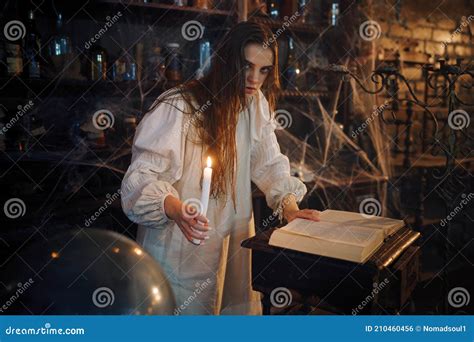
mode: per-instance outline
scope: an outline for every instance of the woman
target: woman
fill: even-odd
[[[213,57],[211,70],[204,78],[191,81],[160,96],[150,111],[140,123],[134,139],[132,162],[122,182],[122,207],[128,217],[139,225],[137,240],[162,266],[173,288],[177,305],[176,314],[261,314],[260,295],[251,289],[251,265],[250,252],[240,246],[241,241],[255,234],[252,207],[251,180],[264,192],[268,205],[289,221],[298,218],[319,220],[319,213],[313,209],[299,210],[297,204],[308,190],[298,178],[291,177],[288,158],[282,155],[274,133],[275,125],[271,117],[275,103],[275,94],[279,87],[277,49],[270,30],[259,24],[245,22],[237,25],[226,35]],[[192,212],[189,203],[201,197],[202,173],[209,155],[212,159],[213,174],[207,215]]]

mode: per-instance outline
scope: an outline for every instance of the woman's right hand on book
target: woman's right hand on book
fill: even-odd
[[[166,216],[175,222],[190,243],[195,243],[195,239],[203,241],[209,239],[208,231],[212,229],[209,225],[208,219],[204,216],[198,213],[196,207],[184,203],[172,195],[168,195],[165,199],[164,206]]]

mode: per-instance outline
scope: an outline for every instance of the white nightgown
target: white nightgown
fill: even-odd
[[[169,193],[183,201],[191,198],[200,199],[201,193],[200,182],[207,158],[202,153],[202,147],[185,137],[196,134],[192,116],[184,113],[189,111],[181,95],[174,95],[145,115],[137,128],[132,150],[132,162],[122,182],[121,191],[122,208],[129,219],[138,224],[137,242],[160,263],[174,291],[177,308],[173,314],[224,314],[257,315],[261,314],[260,294],[251,289],[251,251],[240,246],[241,242],[255,234],[252,206],[251,180],[265,193],[267,205],[275,210],[287,194],[294,193],[299,203],[308,189],[298,178],[290,176],[289,159],[281,153],[274,131],[276,125],[270,118],[269,104],[260,90],[257,95],[251,97],[248,107],[239,114],[236,136],[237,152],[236,175],[236,213],[229,192],[227,203],[210,197],[207,215],[213,230],[209,231],[209,238],[204,245],[197,246],[189,242],[176,224],[164,214],[164,199]]]

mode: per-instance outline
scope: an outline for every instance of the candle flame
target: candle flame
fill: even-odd
[[[207,167],[210,168],[212,164],[211,158],[208,156],[207,159]]]

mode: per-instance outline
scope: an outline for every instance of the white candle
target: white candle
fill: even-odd
[[[210,191],[211,187],[212,171],[211,165],[212,165],[211,159],[209,156],[207,159],[207,166],[204,170],[202,186],[202,193],[201,198],[202,210],[201,214],[206,217],[208,207]]]
[[[210,191],[211,187],[212,172],[211,163],[212,165],[211,159],[209,156],[207,159],[207,167],[204,169],[202,185],[201,204],[201,215],[206,216],[208,207]],[[200,244],[200,240],[196,239],[192,239],[195,244]]]

